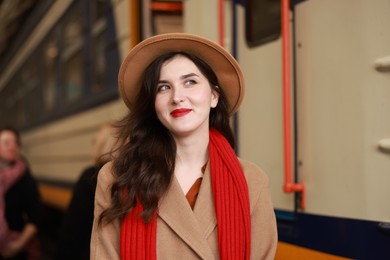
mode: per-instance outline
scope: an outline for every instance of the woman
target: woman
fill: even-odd
[[[0,255],[6,259],[38,259],[40,254],[39,243],[37,237],[38,227],[41,216],[41,207],[39,194],[37,186],[28,168],[27,168],[22,175],[10,188],[5,195],[5,203],[6,207],[5,212],[6,219],[9,228],[12,232],[12,238],[1,251]],[[19,133],[14,129],[10,127],[3,127],[0,131],[1,160],[10,167],[15,167],[20,156],[20,147],[21,145]]]
[[[12,240],[12,232],[9,231],[8,224],[5,218],[5,200],[4,195],[13,184],[22,176],[26,169],[25,164],[22,159],[18,158],[16,161],[14,166],[12,167],[3,166],[0,158],[0,252],[2,252],[3,248],[6,247],[7,243]],[[0,157],[1,159],[2,147],[0,142]]]
[[[229,119],[237,110],[242,100],[244,88],[243,75],[237,62],[224,48],[202,37],[186,34],[165,34],[152,37],[138,44],[128,55],[121,67],[119,74],[119,87],[121,95],[129,109],[129,114],[121,121],[120,136],[122,144],[112,162],[105,165],[99,173],[95,201],[95,217],[91,241],[91,259],[274,259],[277,241],[276,223],[272,205],[268,192],[268,178],[256,165],[244,160],[238,160],[233,150],[234,140],[229,124]]]

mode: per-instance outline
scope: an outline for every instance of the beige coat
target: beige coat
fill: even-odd
[[[160,201],[157,223],[157,260],[194,259],[219,259],[216,218],[211,188],[210,175],[210,170],[207,166],[194,209],[192,210],[182,191],[180,186],[175,177],[167,193]],[[255,165],[247,161],[240,160],[246,177],[249,189],[251,220],[251,259],[273,259],[276,251],[277,241],[276,220],[268,189],[268,177]],[[95,199],[95,218],[93,226],[91,242],[91,259],[120,259],[120,243],[119,239],[120,229],[119,222],[101,226],[97,226],[97,220],[102,210],[108,207],[110,203],[110,188],[114,178],[111,171],[112,164],[108,162],[99,173]]]

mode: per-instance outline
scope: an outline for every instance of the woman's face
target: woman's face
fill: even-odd
[[[166,61],[161,68],[155,103],[155,108],[157,116],[163,125],[175,136],[186,136],[198,131],[208,131],[209,127],[209,119],[210,109],[216,107],[218,100],[218,94],[211,89],[209,82],[192,61],[186,57],[181,55],[177,55],[171,59]]]
[[[7,161],[15,161],[19,154],[19,147],[16,135],[11,131],[5,130],[0,132],[0,158]]]

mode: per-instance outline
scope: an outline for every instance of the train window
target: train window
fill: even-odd
[[[64,35],[63,41],[64,43],[64,49],[62,53],[61,62],[63,63],[64,73],[63,84],[64,86],[62,95],[66,103],[70,103],[79,100],[82,95],[84,80],[83,81],[84,71],[83,47],[84,41],[82,30],[83,24],[80,5],[76,5],[67,16],[63,27]]]
[[[57,87],[56,89],[57,81],[57,72],[56,68],[57,68],[56,64],[58,63],[58,41],[55,32],[57,31],[52,31],[49,35],[46,41],[43,45],[43,69],[45,73],[43,73],[43,104],[44,114],[49,114],[54,110],[55,106],[55,100],[57,93]]]
[[[22,125],[26,124],[26,117],[24,107],[22,102],[18,102],[16,105],[16,110],[15,108],[16,116],[16,124],[18,125]]]
[[[64,84],[65,88],[64,89],[65,93],[64,93],[65,102],[70,103],[78,100],[81,98],[83,89],[83,77],[84,73],[83,58],[81,50],[77,51],[72,56],[67,58],[64,63]]]
[[[92,65],[91,63],[92,71],[92,92],[96,94],[104,91],[109,84],[105,79],[106,71],[107,71],[106,64],[106,49],[107,43],[106,39],[107,27],[107,21],[104,15],[107,7],[106,2],[100,1],[93,1],[92,8],[92,43]]]
[[[1,93],[0,98],[1,98],[0,107],[0,113],[1,123],[4,125],[12,125],[11,119],[15,118],[8,115],[12,115],[11,112],[10,103],[11,105],[11,92],[10,94],[11,88],[4,88]],[[11,84],[13,83],[12,80],[8,83]]]
[[[106,45],[104,35],[100,34],[94,37],[93,49],[93,53],[94,61],[92,65],[93,71],[92,88],[92,92],[97,93],[98,93],[104,90],[105,82],[105,73],[106,69],[105,62],[105,54],[104,49]]]
[[[65,50],[70,49],[82,40],[82,32],[83,22],[82,18],[84,17],[82,14],[81,10],[81,6],[82,5],[78,4],[66,15],[63,29],[64,35],[63,42]]]
[[[27,62],[24,68],[21,73],[20,83],[19,87],[20,95],[20,103],[23,116],[23,123],[29,124],[33,123],[34,120],[39,119],[40,111],[39,103],[35,101],[37,101],[39,97],[39,93],[40,79],[38,69],[39,67],[37,63],[37,59],[30,58]]]
[[[10,124],[14,124],[18,125],[23,124],[25,120],[23,119],[25,118],[24,111],[22,105],[23,105],[20,98],[21,91],[19,88],[13,87],[15,88],[11,88],[4,94],[7,94],[9,98],[6,101],[6,110],[9,115],[15,115],[7,120],[5,121],[9,123]],[[10,85],[15,86],[20,86],[21,81],[19,77],[15,77],[11,80]]]
[[[119,58],[115,19],[110,1],[94,0],[75,1],[66,9],[62,10],[62,17],[52,22],[52,27],[44,27],[40,29],[44,36],[42,40],[20,66],[12,71],[13,75],[3,87],[0,97],[0,125],[12,125],[21,130],[26,129],[67,116],[118,98],[117,81],[117,75],[119,68]],[[49,18],[38,15],[36,24],[39,24],[39,20]],[[21,47],[15,47],[16,51]]]
[[[280,37],[281,29],[281,0],[247,0],[245,6],[246,19],[245,26],[246,39],[248,46],[253,47],[272,41]]]
[[[41,89],[39,85],[35,85],[30,89],[29,90],[28,96],[26,97],[27,105],[28,116],[27,123],[28,125],[32,125],[36,123],[37,121],[41,120],[42,115],[41,110],[42,112],[42,108],[40,104],[42,104],[41,99],[42,95],[41,93]]]
[[[28,123],[27,119],[28,117],[27,116],[29,112],[27,109],[27,103],[26,103],[28,87],[24,84],[24,82],[22,78],[19,78],[15,79],[15,84],[17,84],[18,88],[16,88],[13,94],[14,99],[15,103],[12,105],[15,105],[16,117],[17,123],[20,124],[24,124]]]

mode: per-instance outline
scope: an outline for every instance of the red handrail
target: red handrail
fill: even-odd
[[[301,192],[301,208],[305,208],[305,189],[304,184],[298,183],[293,182],[292,155],[292,145],[291,100],[291,80],[290,44],[290,40],[289,19],[290,15],[289,0],[282,0],[282,46],[283,68],[283,117],[284,139],[284,156],[285,178],[285,182],[283,188],[284,192],[288,193],[297,192]]]

